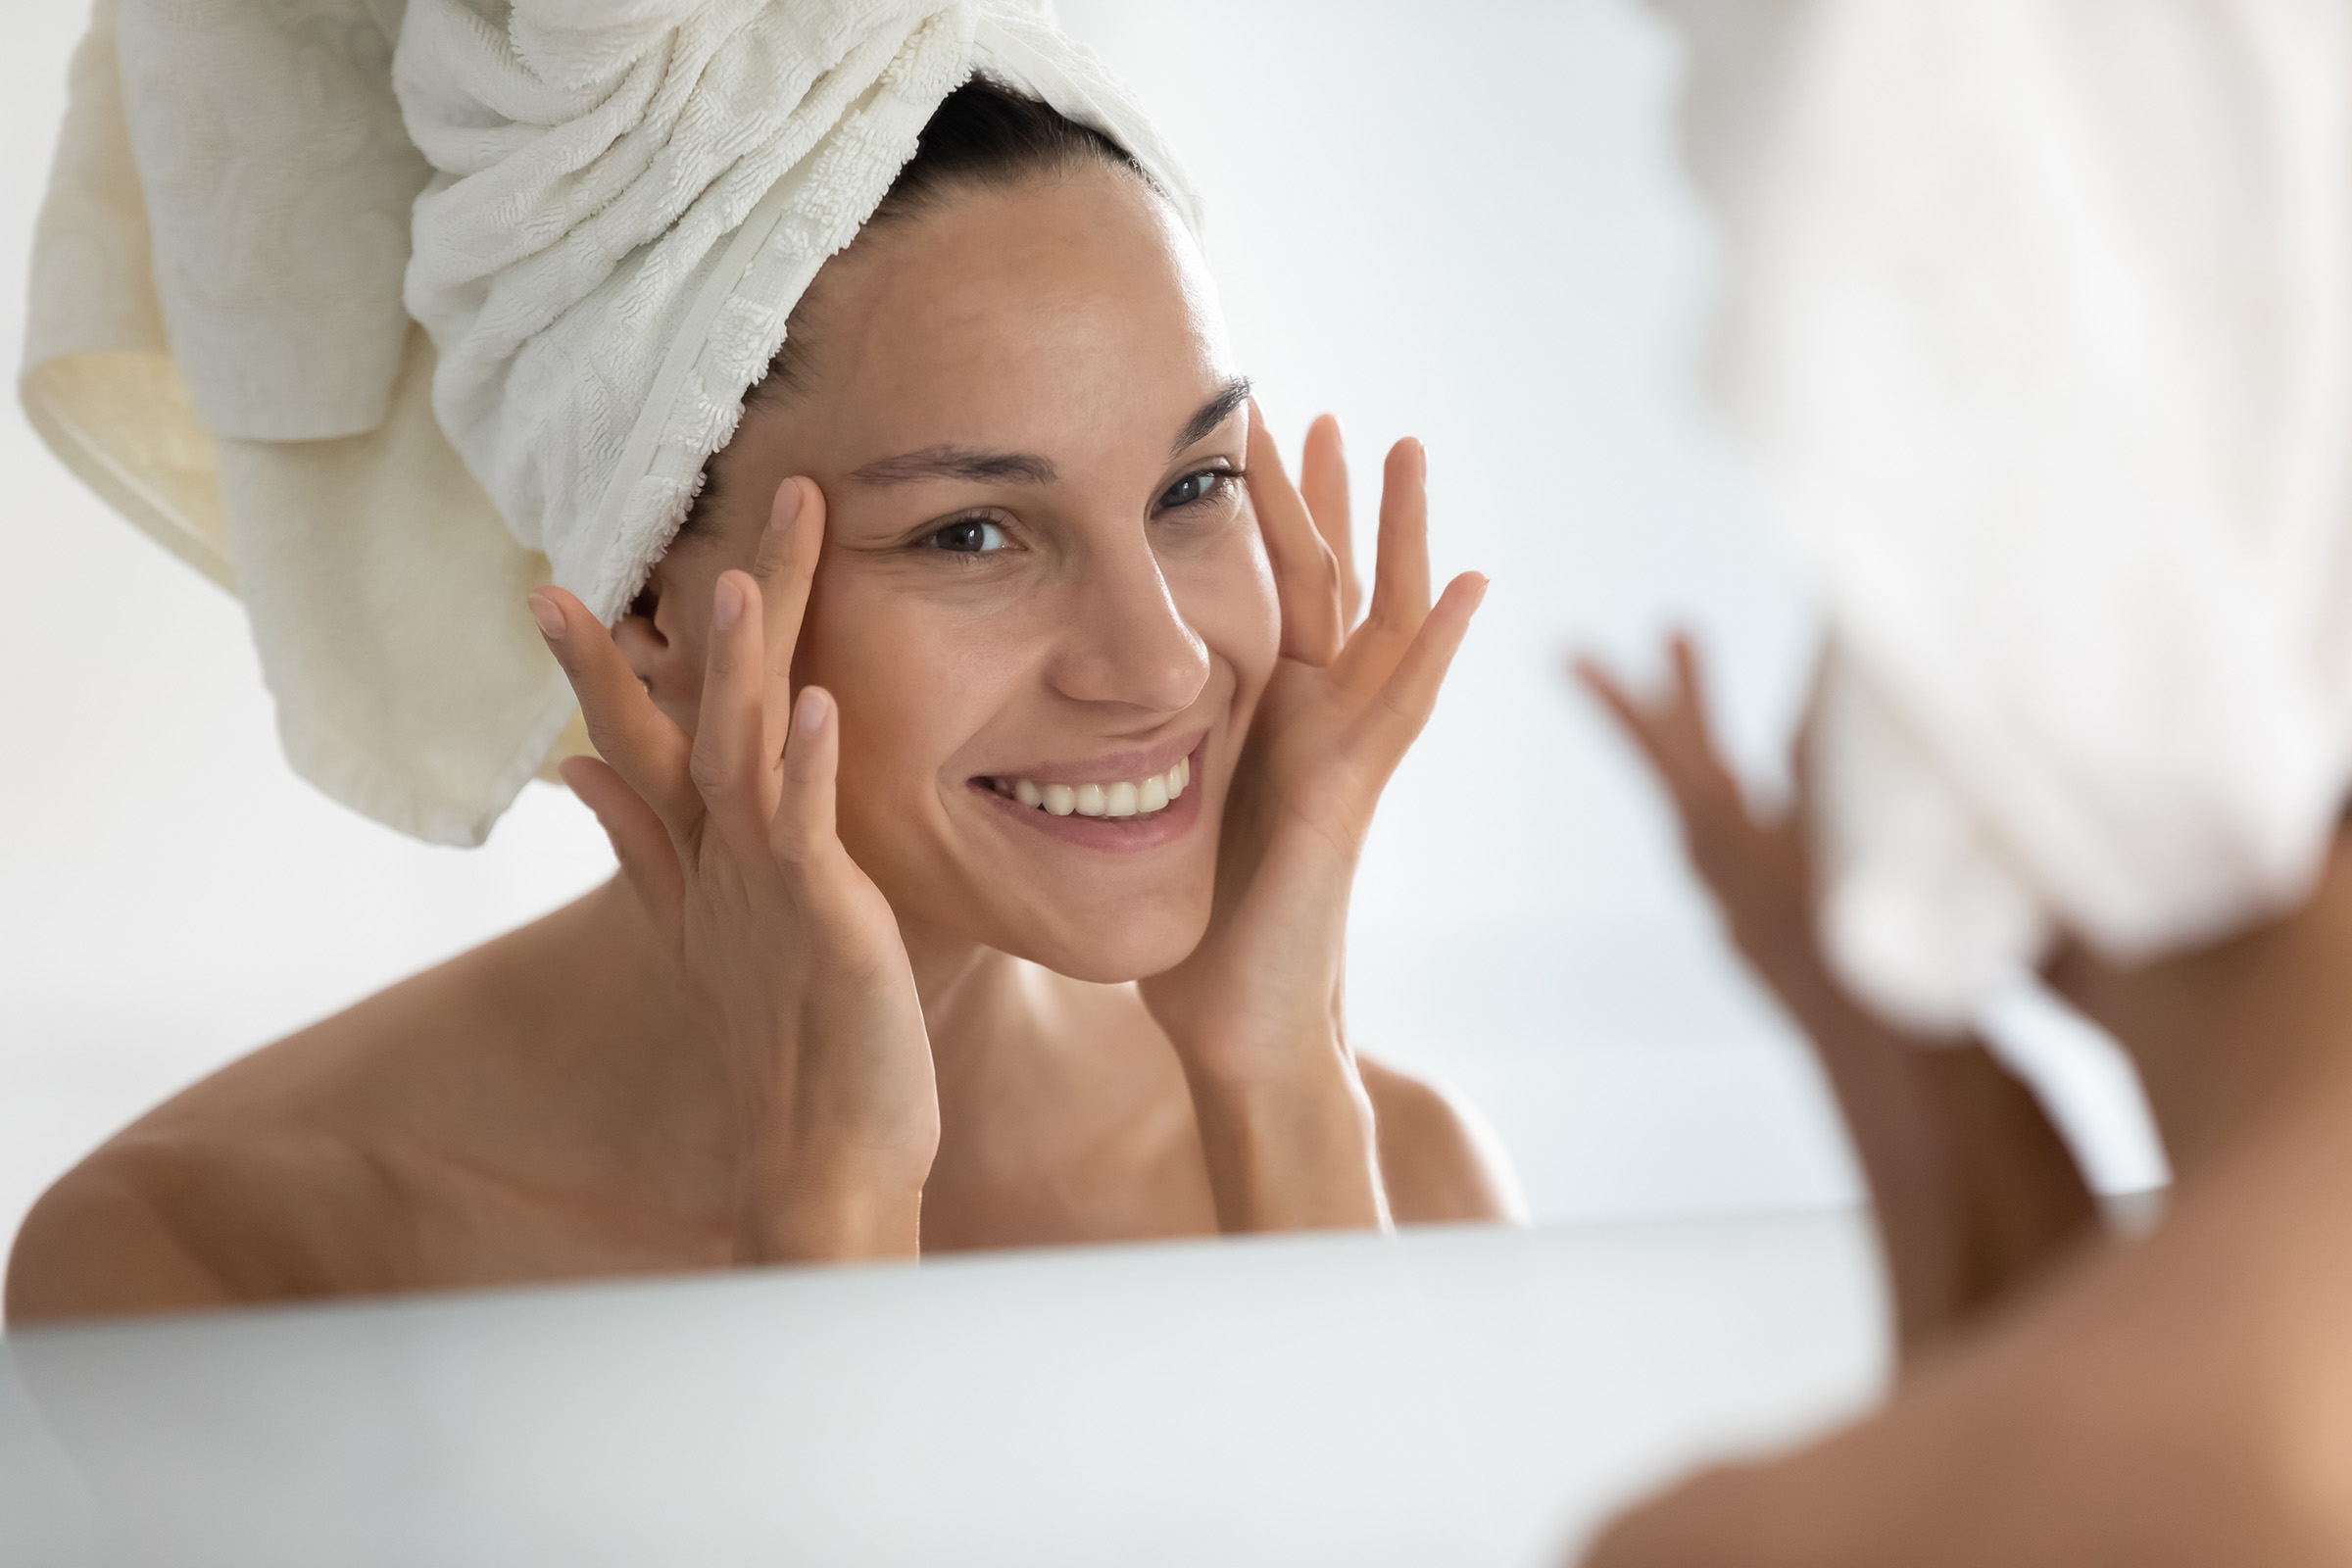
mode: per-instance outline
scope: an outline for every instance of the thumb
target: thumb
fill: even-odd
[[[564,781],[597,817],[634,893],[661,930],[670,933],[678,920],[683,892],[682,875],[669,835],[658,814],[610,765],[597,759],[573,757],[559,765]]]

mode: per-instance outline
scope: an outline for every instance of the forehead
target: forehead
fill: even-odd
[[[931,211],[872,229],[825,270],[814,318],[812,404],[845,451],[949,442],[1039,448],[1092,429],[1106,432],[1132,423],[1179,425],[1234,373],[1213,290],[1192,239],[1162,200],[1125,171],[1091,165],[1004,187],[967,187]]]

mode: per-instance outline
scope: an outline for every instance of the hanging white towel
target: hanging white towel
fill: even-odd
[[[684,516],[707,459],[727,441],[801,292],[872,213],[939,101],[975,73],[1043,100],[1133,152],[1193,220],[1190,187],[1128,96],[1034,7],[999,0],[100,0],[74,68],[71,107],[36,240],[22,396],[56,452],[115,506],[244,598],[290,760],[329,794],[401,830],[443,843],[477,843],[560,740],[574,708],[521,607],[531,585],[560,582],[610,622],[625,608]]]
[[[1716,367],[1719,397],[1821,595],[1831,658],[1814,743],[1824,934],[1834,960],[1864,995],[1907,1022],[1950,1026],[2039,958],[2060,929],[2127,961],[2208,941],[2298,901],[2322,862],[2352,772],[2352,15],[2336,0],[1659,0],[1691,44],[1685,129],[1692,169],[1722,221],[1729,274]]]

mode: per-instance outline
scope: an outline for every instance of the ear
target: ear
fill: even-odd
[[[709,632],[710,581],[702,582],[700,602],[672,554],[658,563],[645,587],[612,629],[613,642],[659,708],[690,734],[700,706]]]

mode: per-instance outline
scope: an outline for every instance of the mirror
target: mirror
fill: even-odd
[[[1500,120],[1464,113],[1369,122],[1350,111],[1364,91],[1492,100],[1466,39],[1442,70],[1396,25],[1336,38],[1313,7],[1198,25],[1108,7],[1072,9],[1064,24],[1131,80],[1199,185],[1208,212],[1207,252],[1234,341],[1292,463],[1310,415],[1336,410],[1350,429],[1356,515],[1377,514],[1381,450],[1415,433],[1431,451],[1437,578],[1477,566],[1496,582],[1429,728],[1390,787],[1356,885],[1347,1001],[1352,1038],[1366,1054],[1456,1089],[1498,1133],[1538,1221],[1818,1206],[1855,1194],[1829,1106],[1784,1027],[1723,952],[1643,777],[1558,668],[1569,648],[1604,648],[1632,661],[1668,617],[1697,624],[1717,652],[1726,730],[1742,759],[1769,775],[1804,676],[1811,633],[1791,572],[1777,558],[1704,416],[1692,374],[1707,308],[1710,239],[1676,169],[1669,125],[1677,61],[1671,39],[1639,11],[1597,4],[1492,19],[1545,39]],[[7,1214],[130,1115],[234,1057],[575,898],[607,875],[612,857],[591,817],[559,788],[529,787],[484,849],[455,856],[379,831],[286,775],[237,608],[116,526],[18,429],[17,464],[61,524],[33,543],[60,578],[106,577],[133,608],[87,680],[135,706],[98,724],[81,688],[45,695],[39,714],[90,743],[100,783],[68,791],[34,777],[23,809],[63,824],[13,877],[43,920],[8,1068],[24,1086]],[[1462,809],[1504,778],[1547,780],[1540,809]],[[1532,169],[1483,153],[1494,139],[1545,149],[1542,199],[1530,200]],[[24,105],[58,109],[56,72],[26,52]],[[32,646],[65,634],[74,610],[61,599],[24,632]],[[120,983],[122,954],[141,954],[141,981]],[[27,175],[17,209],[27,225],[38,191]],[[52,133],[26,107],[25,145]]]

